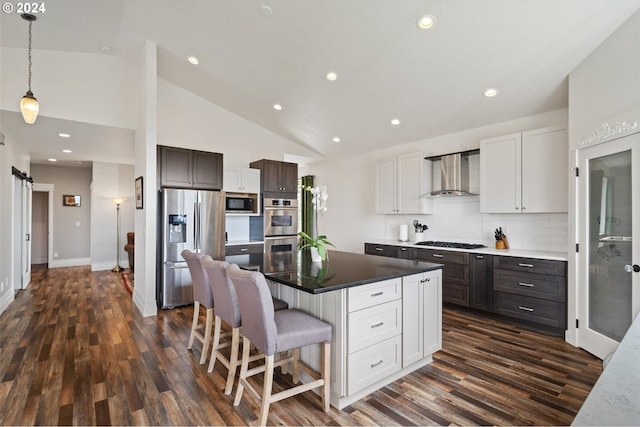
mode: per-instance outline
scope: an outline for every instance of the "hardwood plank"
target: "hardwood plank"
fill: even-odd
[[[17,294],[15,299],[0,317],[0,425],[248,425],[256,422],[257,404],[247,397],[236,407],[232,406],[232,398],[223,394],[227,369],[219,363],[210,375],[198,361],[200,349],[193,352],[186,349],[193,308],[189,306],[160,311],[156,317],[142,318],[121,283],[121,275],[109,271],[91,272],[89,266],[52,269],[34,269],[30,286]],[[267,423],[281,425],[448,425],[452,424],[513,425],[569,425],[601,372],[601,362],[583,350],[572,347],[559,338],[525,330],[516,325],[470,311],[448,307],[443,310],[443,350],[435,354],[433,363],[375,392],[341,411],[332,407],[328,413],[322,412],[319,395],[309,392],[272,404]],[[291,376],[278,373],[274,379],[274,392],[290,385]]]

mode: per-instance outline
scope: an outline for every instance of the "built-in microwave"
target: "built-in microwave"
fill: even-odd
[[[253,214],[257,215],[259,211],[258,195],[254,193],[232,193],[226,192],[226,203],[225,205],[227,214]]]

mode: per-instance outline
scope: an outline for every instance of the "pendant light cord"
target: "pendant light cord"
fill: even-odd
[[[28,91],[31,92],[32,68],[32,25],[33,21],[29,20],[28,41]]]

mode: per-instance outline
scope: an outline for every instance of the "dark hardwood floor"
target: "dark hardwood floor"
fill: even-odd
[[[0,317],[0,424],[6,425],[248,425],[256,420],[256,405],[246,397],[238,407],[232,407],[232,398],[223,394],[227,370],[218,363],[212,375],[206,372],[207,364],[199,366],[200,347],[195,343],[193,351],[186,350],[192,307],[162,311],[155,317],[143,318],[135,308],[119,274],[108,272],[91,272],[88,266],[52,269],[34,269],[32,282],[28,289],[17,294],[16,299]],[[447,308],[443,317],[443,350],[436,354],[433,363],[389,385],[341,411],[333,408],[327,413],[321,412],[318,397],[311,392],[272,404],[268,424],[284,425],[566,425],[570,423],[601,372],[601,362],[586,352],[566,344],[562,339],[527,331],[510,324]],[[276,388],[288,381],[280,374]]]

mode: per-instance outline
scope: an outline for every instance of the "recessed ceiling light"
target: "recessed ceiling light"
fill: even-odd
[[[334,137],[333,136],[332,141],[337,143],[342,141],[341,140],[339,137]]]
[[[64,153],[72,153],[72,150],[66,149],[60,150]]]
[[[282,110],[282,106],[279,104],[274,104],[273,107],[274,109],[279,111]]]
[[[198,65],[199,64],[199,60],[196,57],[192,56],[190,57],[188,57],[188,61],[192,64],[194,65]]]
[[[334,72],[328,72],[326,76],[327,80],[331,81],[335,81],[337,78],[337,74]]]
[[[400,120],[398,119],[392,119],[391,122],[392,125],[396,126],[400,124]]]
[[[499,91],[495,88],[489,88],[484,92],[484,96],[487,97],[493,97],[497,95]]]
[[[269,6],[265,5],[261,5],[260,7],[260,11],[263,16],[272,16],[273,12],[271,8]]]
[[[418,19],[416,24],[419,29],[428,29],[432,27],[435,23],[435,18],[431,15],[427,15],[423,16]]]
[[[70,136],[70,134],[64,133],[60,133],[57,135],[63,138],[69,138]]]
[[[48,161],[51,162],[55,162],[58,160],[54,158],[49,158]]]

